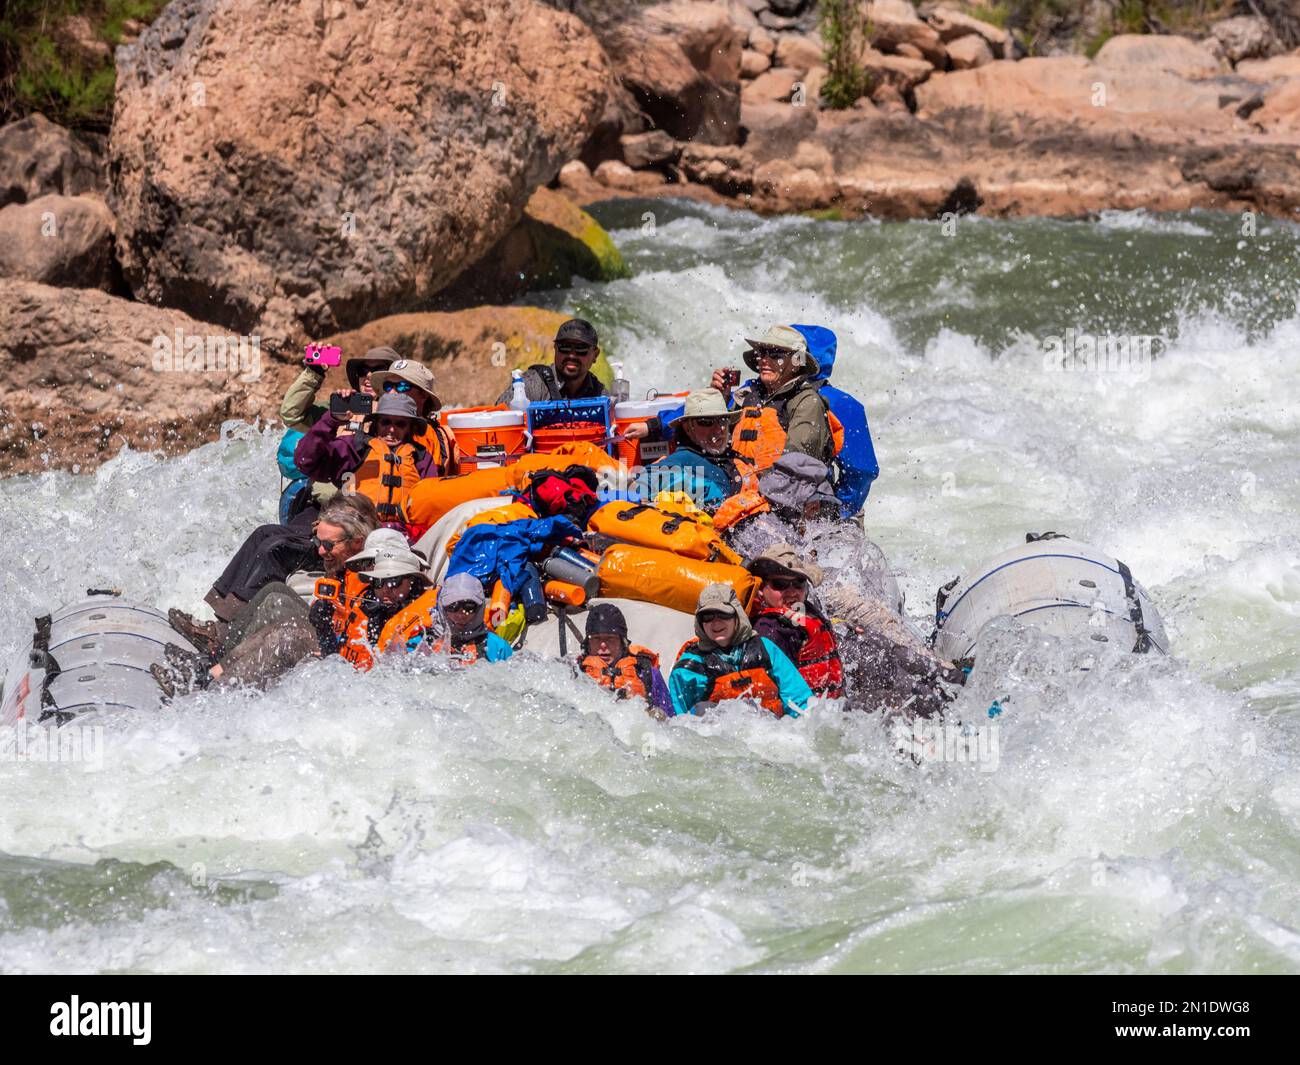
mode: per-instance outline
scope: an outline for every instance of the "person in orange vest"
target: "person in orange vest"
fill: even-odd
[[[745,567],[763,580],[755,598],[756,608],[753,618],[754,632],[778,645],[794,663],[815,695],[841,699],[844,695],[844,668],[840,658],[838,640],[829,620],[811,593],[811,588],[821,583],[822,571],[816,564],[803,558],[787,542],[770,545]]]
[[[455,662],[462,664],[504,661],[512,656],[513,648],[507,641],[488,629],[485,616],[486,596],[481,582],[467,571],[448,577],[437,591],[438,627],[407,641],[408,649],[449,656]]]
[[[415,437],[414,442],[425,448],[432,456],[444,475],[454,472],[455,452],[453,441],[448,430],[441,425],[436,416],[443,404],[435,392],[436,382],[433,372],[422,364],[410,359],[397,359],[386,368],[372,373],[371,381],[375,396],[379,398],[394,392],[411,397],[416,402],[418,415],[426,420],[425,429]]]
[[[383,524],[410,533],[406,520],[405,501],[411,489],[421,478],[442,476],[446,469],[419,441],[427,429],[427,423],[419,416],[415,399],[403,393],[391,391],[383,394],[371,416],[365,421],[361,432],[342,438],[335,436],[340,417],[328,411],[300,441],[295,450],[295,461],[308,476],[340,485],[350,483],[353,490],[370,498],[375,504]]]
[[[741,490],[718,507],[713,516],[714,524],[732,547],[743,555],[754,556],[772,542],[795,540],[803,544],[805,531],[810,525],[827,526],[828,530],[848,530],[857,526],[840,521],[839,504],[828,479],[829,469],[823,462],[801,453],[792,452],[780,456],[774,464],[746,480]]]
[[[599,603],[589,610],[585,627],[584,654],[580,664],[581,670],[603,687],[612,690],[618,698],[641,697],[657,710],[659,718],[671,716],[673,712],[669,692],[659,668],[658,655],[646,648],[629,643],[626,618],[618,607],[610,603]]]
[[[369,540],[370,547],[349,560],[349,564],[360,565],[357,575],[365,587],[365,595],[359,600],[359,608],[351,611],[338,653],[358,669],[367,670],[373,666],[377,656],[392,648],[405,648],[413,630],[430,626],[435,597],[430,591],[431,583],[425,572],[426,559],[404,546],[379,540],[379,529]]]
[[[743,414],[733,433],[733,449],[759,469],[769,466],[784,452],[800,452],[829,464],[836,455],[828,404],[813,379],[820,370],[803,334],[789,325],[773,324],[760,339],[747,339],[750,346],[743,356],[746,365],[757,374],[757,380],[733,394],[733,384],[739,377],[738,370],[715,370],[710,384]]]
[[[675,716],[699,712],[700,707],[732,699],[749,699],[776,716],[800,716],[813,692],[785,653],[771,641],[755,633],[731,585],[718,583],[703,588],[696,607],[696,637],[683,645],[669,678],[669,690]]]

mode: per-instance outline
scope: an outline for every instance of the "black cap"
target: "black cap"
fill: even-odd
[[[612,634],[620,636],[625,642],[628,637],[627,622],[621,610],[613,604],[603,603],[594,606],[589,610],[584,634],[587,638],[599,634]]]
[[[565,340],[575,341],[592,346],[598,346],[598,340],[596,331],[590,323],[581,319],[574,318],[563,323],[558,329],[554,339],[558,342]]]

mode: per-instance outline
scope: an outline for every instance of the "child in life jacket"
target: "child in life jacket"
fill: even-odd
[[[425,433],[428,424],[418,414],[414,398],[392,390],[381,395],[374,412],[363,424],[362,431],[343,438],[335,437],[341,417],[327,411],[295,447],[295,460],[299,468],[312,479],[341,485],[350,480],[352,489],[373,500],[384,526],[408,532],[405,505],[409,492],[422,478],[440,476],[445,472],[432,453],[415,439]]]
[[[646,700],[658,713],[654,715],[661,718],[674,714],[667,686],[660,671],[658,655],[646,648],[629,643],[627,622],[621,610],[611,603],[600,603],[591,608],[587,616],[581,671],[604,687],[614,692],[616,698],[638,697]]]
[[[834,630],[810,592],[810,588],[821,583],[822,571],[816,564],[801,558],[794,548],[785,542],[770,546],[748,564],[749,571],[763,580],[755,599],[754,631],[778,646],[794,663],[814,694],[828,698],[842,698],[844,694],[844,671]]]
[[[488,630],[485,619],[486,596],[481,582],[470,573],[462,572],[447,578],[438,590],[437,610],[442,624],[439,632],[431,632],[411,642],[411,648],[433,654],[447,655],[454,661],[466,665],[482,661],[494,662],[509,659],[513,653],[511,645],[495,633]]]
[[[732,699],[750,699],[778,717],[800,716],[813,692],[785,653],[773,642],[755,633],[731,585],[719,583],[707,586],[700,594],[696,611],[696,637],[683,646],[669,678],[669,689],[675,715],[699,712],[702,706]]]

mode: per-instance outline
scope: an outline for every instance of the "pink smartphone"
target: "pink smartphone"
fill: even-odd
[[[307,344],[303,362],[307,365],[327,367],[340,365],[342,352],[340,347],[336,346],[328,347],[316,344]]]

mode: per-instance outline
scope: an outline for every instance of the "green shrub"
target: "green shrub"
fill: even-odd
[[[822,100],[831,108],[842,109],[850,107],[859,97],[869,94],[874,87],[871,76],[863,69],[860,57],[870,38],[870,27],[865,14],[865,7],[857,0],[820,0],[820,28],[824,46],[824,55],[828,72],[821,89]]]
[[[8,122],[38,110],[55,122],[73,127],[106,129],[111,121],[116,75],[111,50],[121,42],[124,22],[133,19],[147,24],[155,19],[167,0],[8,0],[0,20],[0,77],[0,122]],[[96,61],[79,54],[63,32],[64,20],[77,14],[86,17],[95,36],[110,47],[110,55]]]

